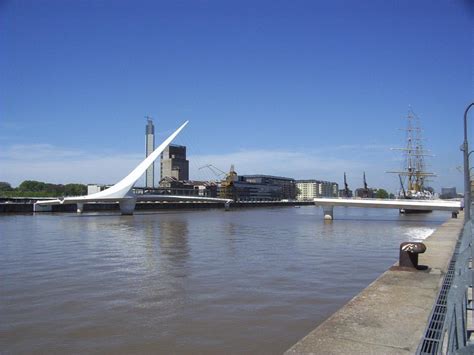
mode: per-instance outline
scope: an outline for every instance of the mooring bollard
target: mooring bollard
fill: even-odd
[[[420,270],[426,270],[428,266],[418,265],[418,254],[424,253],[426,251],[426,247],[423,243],[417,242],[404,242],[400,244],[399,267]]]

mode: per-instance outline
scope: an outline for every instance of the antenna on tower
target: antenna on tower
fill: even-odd
[[[147,120],[148,122],[152,122],[153,120],[153,118],[147,115],[145,116],[144,116]]]

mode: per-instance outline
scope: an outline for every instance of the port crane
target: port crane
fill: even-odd
[[[349,194],[350,196],[349,192],[349,189],[346,177],[346,173],[344,171],[344,192],[345,196],[343,197],[350,197]]]
[[[223,171],[215,166],[211,164],[207,164],[198,168],[198,170],[201,170],[206,168],[210,170],[216,177],[218,180],[222,178],[220,177],[224,177],[228,174]]]
[[[364,188],[362,194],[362,198],[368,198],[369,196],[369,192],[368,183],[367,185],[365,170],[363,173],[363,182]]]

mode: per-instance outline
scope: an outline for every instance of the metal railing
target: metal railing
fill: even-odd
[[[428,324],[421,342],[416,353],[420,355],[431,354],[469,354],[474,353],[474,345],[469,343],[469,333],[467,323],[467,312],[471,308],[468,298],[468,292],[471,285],[471,272],[470,265],[471,257],[472,225],[469,220],[464,226],[462,234],[458,240],[451,260],[441,288],[430,316]]]

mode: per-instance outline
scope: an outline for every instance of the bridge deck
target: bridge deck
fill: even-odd
[[[404,200],[382,199],[364,199],[330,198],[315,198],[314,201],[315,205],[331,207],[331,206],[352,207],[379,208],[410,209],[417,210],[436,210],[457,212],[461,209],[461,205],[460,201],[429,200]]]

